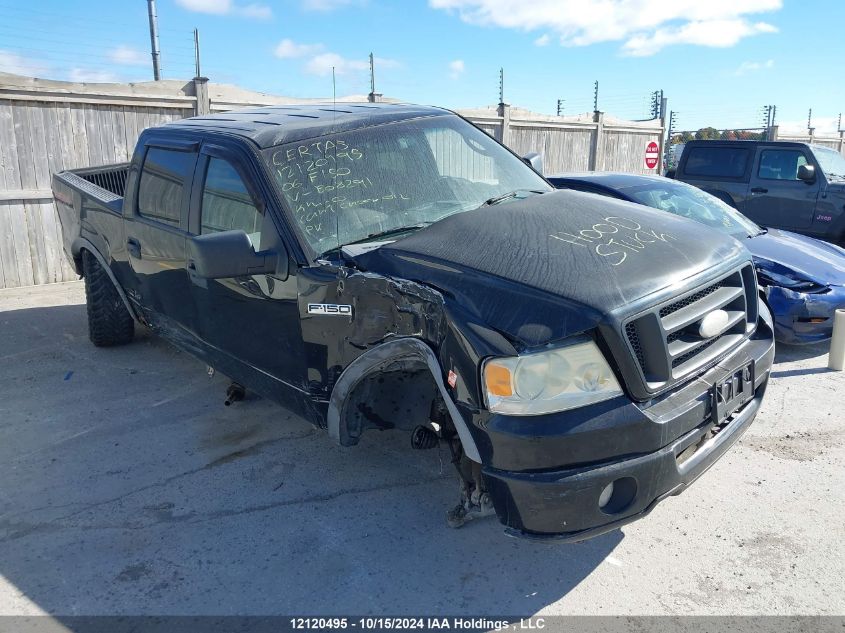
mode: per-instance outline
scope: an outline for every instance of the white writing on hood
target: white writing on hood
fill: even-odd
[[[576,234],[565,232],[554,233],[549,237],[578,246],[587,247],[593,247],[598,255],[609,258],[612,266],[618,266],[627,260],[628,256],[638,253],[646,249],[649,244],[677,239],[673,235],[642,227],[637,221],[626,218],[612,216],[604,218],[604,222],[594,224],[589,228],[581,230]]]

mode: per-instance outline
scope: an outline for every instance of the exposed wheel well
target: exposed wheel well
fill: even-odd
[[[366,428],[383,430],[395,428],[409,430],[428,421],[433,401],[440,399],[438,388],[425,363],[418,359],[405,357],[396,359],[381,368],[364,375],[355,385],[345,398],[341,411],[341,425],[346,427],[350,440],[356,441]]]
[[[465,454],[473,461],[481,463],[479,452],[468,426],[445,387],[442,369],[432,349],[422,340],[410,336],[390,340],[370,349],[347,366],[334,385],[328,407],[327,423],[330,436],[346,447],[356,444],[365,428],[392,428],[383,422],[392,422],[395,427],[397,421],[388,419],[395,414],[403,424],[428,419],[432,401],[442,404],[446,414],[447,424],[451,423],[459,435]],[[409,398],[413,406],[403,406],[403,398]],[[427,399],[428,406],[421,404]]]

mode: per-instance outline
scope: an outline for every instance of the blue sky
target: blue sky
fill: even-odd
[[[599,109],[623,118],[646,118],[649,93],[662,88],[680,128],[758,126],[764,104],[777,104],[777,121],[787,128],[805,128],[809,107],[818,131],[836,130],[838,113],[845,109],[845,91],[838,66],[845,49],[840,27],[845,21],[845,1],[829,0],[543,0],[157,0],[164,78],[185,79],[193,76],[192,28],[200,29],[203,74],[214,80],[280,95],[307,97],[331,96],[331,66],[336,68],[339,95],[368,93],[367,54],[375,53],[377,92],[408,101],[457,108],[488,105],[498,102],[498,69],[505,67],[505,102],[540,112],[554,114],[557,99],[564,99],[564,113],[592,111],[593,82],[599,80]],[[151,79],[146,0],[41,0],[24,4],[14,0],[0,0],[0,70],[67,80],[118,81]]]

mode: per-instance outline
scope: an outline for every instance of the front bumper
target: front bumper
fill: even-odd
[[[756,334],[715,366],[685,386],[656,401],[636,404],[622,397],[583,409],[543,417],[543,437],[533,437],[536,422],[504,416],[490,416],[484,423],[492,453],[483,470],[486,484],[501,522],[505,524],[509,534],[533,539],[578,541],[597,536],[646,515],[660,501],[683,490],[715,463],[748,428],[762,403],[774,355],[774,342],[772,330],[762,320]],[[740,367],[750,363],[754,365],[754,396],[733,414],[715,435],[710,434],[713,426],[711,415],[713,386]],[[601,508],[598,503],[603,490],[612,482],[619,499]],[[549,463],[557,456],[559,467],[537,469],[536,465]],[[519,464],[519,470],[497,467],[497,463]],[[526,428],[527,434],[519,435],[519,428]],[[535,468],[524,468],[533,460]]]
[[[796,345],[817,343],[831,339],[835,309],[845,308],[845,286],[832,286],[830,291],[823,293],[801,293],[778,287],[767,288],[767,299],[774,316],[775,336],[778,342]]]

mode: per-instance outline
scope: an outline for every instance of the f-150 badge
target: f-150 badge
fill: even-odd
[[[308,304],[307,310],[309,314],[335,315],[342,316],[352,316],[352,305],[324,304]]]

